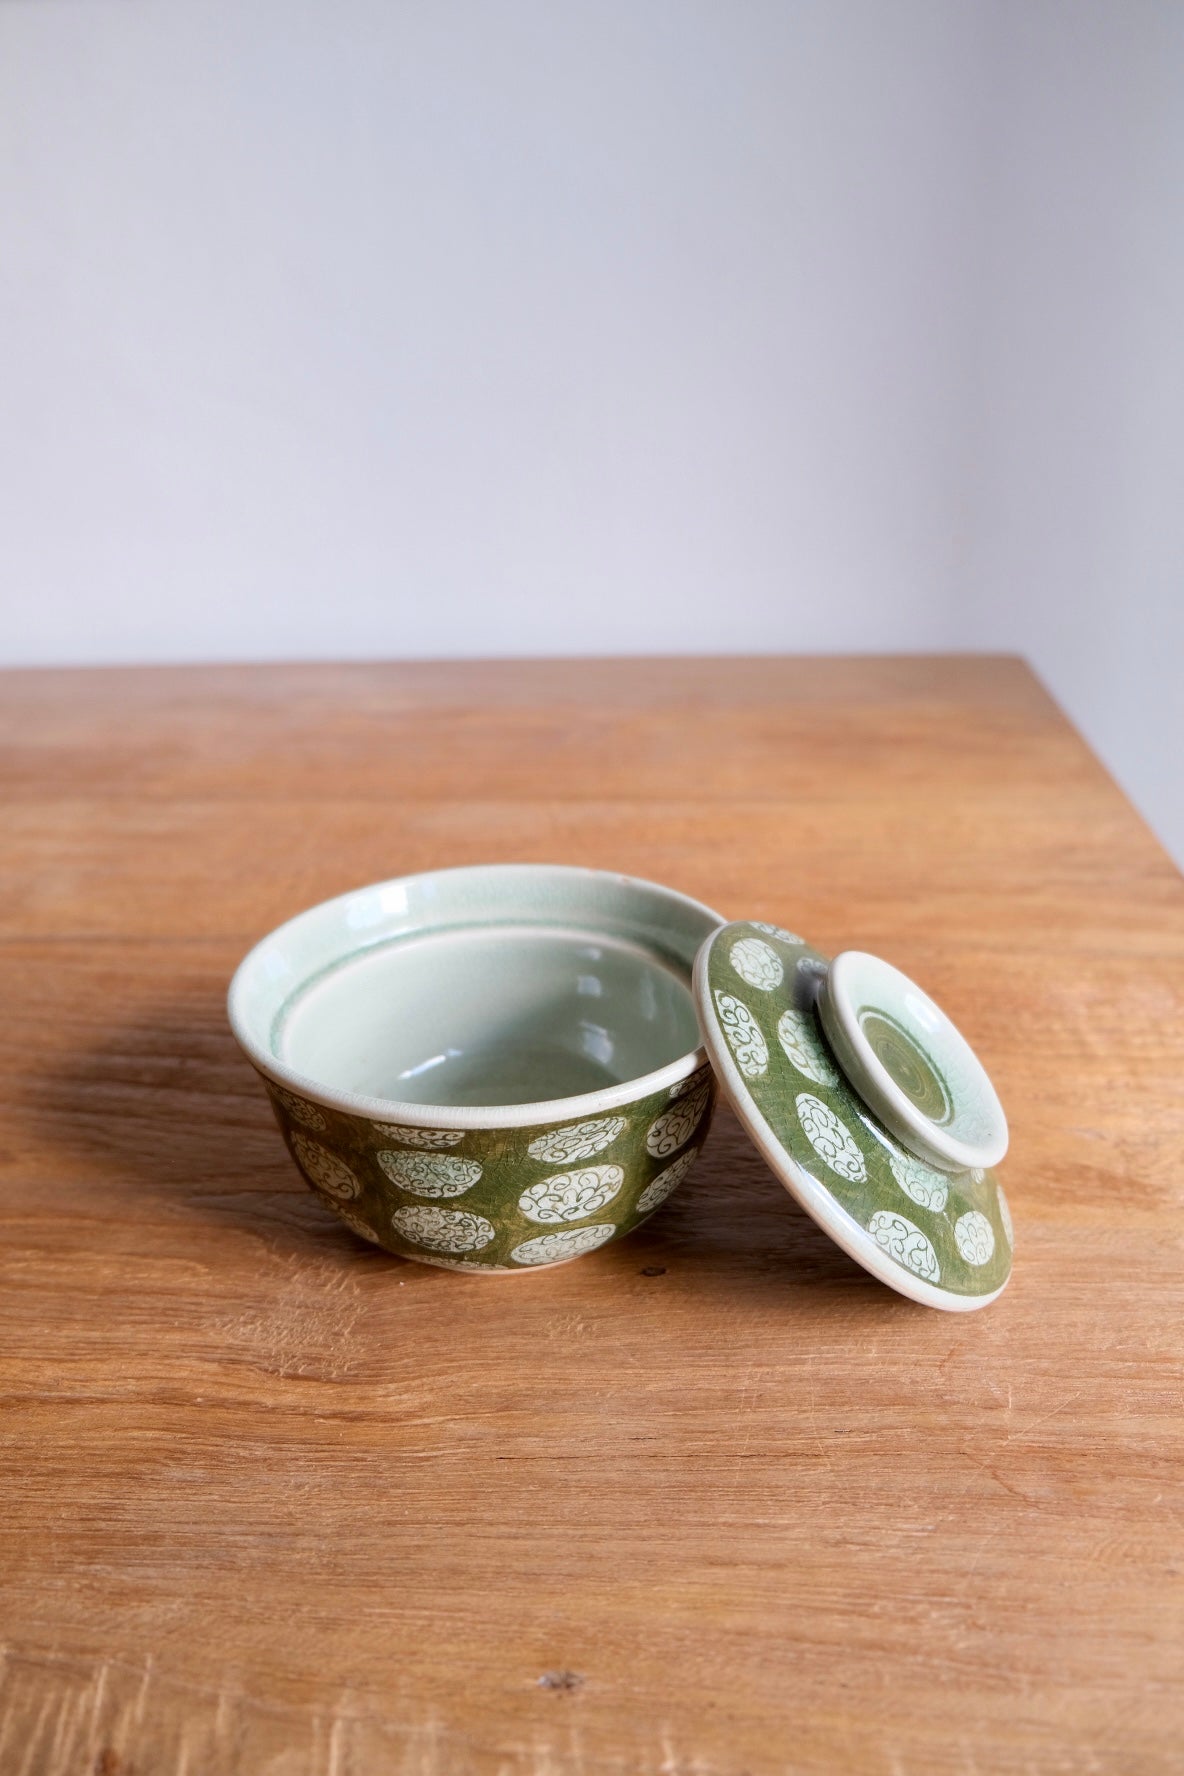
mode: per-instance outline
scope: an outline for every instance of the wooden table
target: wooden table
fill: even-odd
[[[1184,1262],[1184,883],[1028,670],[1011,659],[912,658],[250,668],[2,674],[0,1280],[0,1769],[4,1776],[761,1776],[774,1772],[1178,1772],[1184,1762]],[[407,1264],[360,1245],[304,1191],[224,1022],[224,985],[245,947],[296,909],[361,882],[432,866],[501,859],[573,861],[655,877],[719,907],[884,953],[926,984],[970,1033],[997,1081],[1014,1129],[1005,1174],[1020,1245],[1011,1289],[982,1315],[918,1309],[865,1277],[799,1213],[725,1115],[692,1182],[635,1237],[561,1269],[502,1284]]]

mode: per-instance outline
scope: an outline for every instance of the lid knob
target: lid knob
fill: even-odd
[[[964,1037],[940,1008],[906,975],[874,955],[846,950],[834,958],[818,992],[817,1009],[829,1043],[851,1086],[895,1137],[917,1157],[946,1171],[993,1167],[1005,1156],[1009,1136],[1005,1115],[988,1075]]]

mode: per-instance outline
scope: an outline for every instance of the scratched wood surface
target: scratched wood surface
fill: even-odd
[[[1178,1771],[1184,1732],[1184,883],[1044,692],[1019,662],[949,658],[257,668],[0,674],[0,1769],[4,1776],[772,1776],[780,1772]],[[929,1313],[864,1277],[798,1213],[725,1114],[695,1177],[637,1236],[561,1269],[503,1283],[408,1265],[359,1244],[303,1190],[223,1019],[224,984],[240,953],[270,926],[312,901],[396,872],[500,858],[615,867],[670,883],[724,910],[799,927],[822,946],[880,950],[930,987],[973,1036],[1010,1110],[1018,1267],[1006,1296],[980,1316]]]

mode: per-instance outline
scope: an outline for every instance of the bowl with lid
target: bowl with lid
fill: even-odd
[[[265,938],[242,963],[229,990],[230,1023],[265,1084],[290,1153],[311,1187],[356,1233],[408,1258],[467,1272],[521,1274],[573,1259],[635,1229],[680,1185],[703,1147],[719,1087],[754,1145],[791,1196],[846,1253],[896,1292],[927,1306],[965,1313],[993,1302],[1010,1280],[1014,1233],[1007,1199],[993,1169],[1008,1148],[1008,1125],[992,1083],[967,1040],[918,985],[882,959],[851,949],[830,958],[781,925],[722,917],[673,890],[624,876],[558,866],[501,865],[438,872],[377,884],[308,910]]]
[[[365,887],[305,911],[265,937],[241,963],[231,984],[227,1009],[236,1038],[263,1081],[289,1152],[310,1187],[355,1233],[409,1259],[482,1274],[530,1272],[581,1256],[635,1229],[683,1182],[702,1146],[712,1115],[716,1084],[700,1036],[690,985],[695,955],[723,919],[709,908],[668,888],[617,874],[563,866],[497,865],[432,872]]]
[[[1009,1146],[1006,1118],[986,1071],[961,1032],[918,985],[882,959],[851,949],[829,957],[792,932],[765,922],[740,920],[711,932],[696,959],[693,988],[710,1062],[737,1118],[778,1180],[829,1237],[860,1265],[898,1293],[926,1306],[962,1313],[988,1306],[1005,1288],[1012,1269],[1013,1229],[1008,1200],[993,1170]]]

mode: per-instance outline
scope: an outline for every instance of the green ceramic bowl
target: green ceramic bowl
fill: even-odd
[[[356,1233],[410,1259],[464,1271],[517,1274],[570,1260],[636,1228],[686,1176],[708,1132],[716,1086],[700,1041],[690,986],[695,951],[722,919],[708,908],[664,887],[614,874],[557,866],[505,865],[443,871],[377,884],[311,908],[271,933],[243,960],[230,986],[229,1013],[235,1036],[264,1081],[288,1149],[312,1189]]]

